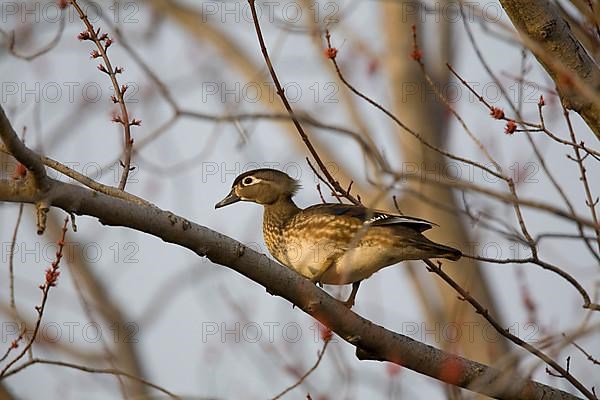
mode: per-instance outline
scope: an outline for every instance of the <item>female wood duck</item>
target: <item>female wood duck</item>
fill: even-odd
[[[401,261],[434,258],[458,259],[463,255],[459,250],[433,242],[425,237],[422,232],[431,228],[434,224],[422,219],[392,214],[355,205],[341,204],[318,204],[300,210],[291,199],[300,187],[300,183],[281,171],[270,169],[256,169],[241,174],[234,181],[230,193],[214,207],[218,208],[240,201],[249,201],[264,205],[263,230],[264,240],[270,252],[278,261],[316,283],[339,285],[353,283],[352,293],[345,304],[352,307],[360,281],[381,269]]]

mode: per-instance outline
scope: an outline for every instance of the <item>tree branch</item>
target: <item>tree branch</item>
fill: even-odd
[[[0,180],[0,201],[34,203],[42,196],[50,199],[52,205],[72,213],[97,217],[103,225],[124,226],[156,236],[167,242],[177,244],[211,260],[235,270],[266,288],[269,293],[285,298],[335,332],[343,339],[380,360],[390,361],[425,375],[468,389],[475,389],[479,392],[500,399],[577,399],[572,395],[548,386],[513,375],[509,376],[482,364],[450,354],[405,336],[392,332],[361,317],[348,309],[341,303],[296,273],[261,254],[226,236],[167,211],[137,204],[96,192],[71,184],[50,180],[50,190],[42,194],[26,181],[16,181]],[[459,377],[444,372],[450,362],[461,367]],[[508,378],[512,384],[506,384]]]
[[[15,132],[2,107],[0,107],[0,136],[10,154],[18,160],[32,174],[35,184],[38,189],[45,190],[48,188],[47,183],[47,177],[45,168],[39,155],[25,146],[25,145]]]

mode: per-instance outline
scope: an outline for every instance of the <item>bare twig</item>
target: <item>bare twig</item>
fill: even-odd
[[[46,271],[44,284],[40,285],[40,288],[42,292],[42,297],[40,305],[35,307],[38,315],[33,331],[29,340],[20,353],[0,371],[0,378],[4,377],[10,368],[12,366],[22,358],[31,348],[35,340],[40,327],[48,297],[50,288],[56,286],[60,272],[59,267],[60,262],[63,255],[62,253],[65,243],[65,238],[67,230],[68,217],[65,219],[60,240],[58,242],[58,247],[54,260],[51,265]]]
[[[334,196],[338,201],[338,202],[342,203],[342,201],[340,197],[342,194],[338,193],[324,177],[319,174],[319,173],[314,166],[313,166],[308,157],[307,156],[306,160],[309,166],[317,178],[322,182],[329,188],[330,192],[330,194]],[[320,186],[318,186],[320,195],[322,198],[322,194],[320,192]],[[325,203],[325,201],[323,198],[323,203]]]
[[[349,128],[337,125],[325,123],[312,116],[305,112],[294,111],[294,117],[300,122],[304,123],[313,127],[328,130],[345,135],[356,141],[364,153],[373,160],[375,164],[381,168],[388,165],[382,154],[357,132]],[[184,117],[188,117],[217,122],[233,122],[245,120],[255,120],[259,119],[281,121],[293,121],[293,117],[288,113],[244,113],[217,115],[210,114],[188,110],[180,110],[178,114]],[[142,146],[155,139],[154,135],[148,135],[145,139],[141,140],[136,148]]]
[[[92,189],[102,193],[129,201],[149,206],[153,206],[151,203],[139,197],[121,190],[100,183],[74,170],[63,164],[48,157],[42,157],[43,163],[49,167],[59,172]]]
[[[18,312],[16,306],[15,300],[14,279],[14,254],[17,236],[24,208],[24,204],[20,204],[19,207],[17,218],[13,232],[13,235],[11,241],[9,253],[9,282],[10,288],[10,306],[15,316],[18,316]]]
[[[31,61],[47,53],[53,49],[58,45],[63,34],[66,23],[66,19],[64,13],[61,13],[61,15],[59,23],[59,27],[55,35],[46,45],[30,54],[25,54],[16,49],[16,42],[14,30],[9,33],[6,33],[0,29],[0,33],[4,33],[8,38],[8,49],[14,57],[28,61]]]
[[[426,71],[424,62],[421,56],[422,52],[418,45],[417,38],[416,27],[413,25],[412,29],[413,33],[413,58],[418,64],[428,84],[437,96],[460,123],[464,130],[485,156],[493,165],[498,173],[498,174],[502,174],[502,169],[498,162],[495,160],[487,149],[469,128],[464,120],[441,92],[438,87]]]
[[[541,260],[536,256],[520,259],[516,258],[498,259],[465,254],[462,256],[481,261],[499,264],[520,264],[531,263],[539,266],[542,268],[553,272],[561,277],[571,284],[580,294],[584,304],[581,307],[595,311],[600,311],[600,304],[593,303],[588,293],[579,282],[573,276],[562,269],[550,263]]]
[[[149,381],[121,370],[112,368],[97,368],[60,361],[51,360],[36,358],[29,360],[18,367],[8,372],[3,378],[4,379],[21,371],[33,365],[38,364],[51,365],[64,367],[90,373],[116,375],[125,377],[157,390],[175,399],[181,399],[180,397],[164,388]]]
[[[346,80],[335,58],[337,54],[337,50],[331,46],[331,41],[330,34],[327,30],[326,37],[328,46],[327,51],[337,73],[341,81],[355,94],[382,112],[398,125],[400,127],[418,140],[428,148],[437,152],[451,159],[479,168],[493,176],[501,178],[496,171],[493,170],[480,163],[463,157],[457,156],[430,143],[420,134],[406,125],[391,112],[378,103],[367,96],[354,87],[350,82]]]
[[[492,326],[497,332],[512,342],[521,347],[542,360],[547,364],[557,371],[586,397],[591,400],[597,400],[597,397],[589,390],[566,369],[562,367],[550,357],[536,347],[516,336],[510,333],[509,329],[502,327],[498,321],[490,315],[487,309],[483,306],[447,274],[442,270],[440,262],[437,266],[432,262],[428,260],[424,260],[430,272],[437,274],[455,290],[460,294],[459,300],[467,301],[475,308],[476,312],[484,317]]]
[[[325,337],[323,347],[318,353],[317,359],[312,367],[306,371],[303,375],[299,377],[297,381],[272,398],[272,400],[276,400],[282,398],[286,394],[294,389],[303,383],[308,377],[311,374],[317,369],[320,363],[331,340],[331,333],[329,330],[329,334]]]
[[[571,342],[575,348],[577,348],[581,353],[585,355],[588,361],[595,365],[600,365],[600,361],[594,357],[584,349],[583,348],[573,341],[571,341]],[[566,338],[566,336],[563,332],[562,336]]]
[[[593,221],[598,225],[598,217],[596,211],[596,206],[598,203],[598,197],[594,201],[587,177],[587,171],[584,165],[584,160],[578,147],[573,146],[573,150],[575,154],[575,159],[580,171],[580,179],[584,188],[586,196],[586,204],[589,208]],[[566,121],[573,144],[577,141],[573,127],[569,115],[569,111],[563,106],[563,114]],[[596,227],[595,231],[598,247],[600,251],[600,227]]]
[[[113,102],[119,104],[121,115],[114,116],[113,121],[122,124],[124,131],[124,148],[122,164],[123,170],[118,188],[123,191],[126,185],[129,173],[132,170],[131,163],[133,144],[133,140],[131,136],[131,126],[141,125],[141,121],[134,118],[130,120],[126,104],[125,105],[124,95],[127,89],[127,85],[119,86],[116,75],[122,72],[123,68],[119,67],[113,68],[107,53],[107,51],[112,42],[106,33],[99,36],[100,29],[96,30],[91,23],[83,10],[79,5],[76,0],[69,0],[79,15],[87,30],[79,34],[79,40],[89,40],[93,41],[98,50],[91,53],[92,58],[96,58],[101,57],[105,63],[98,66],[99,70],[109,75],[114,91]]]
[[[280,83],[273,66],[268,53],[261,29],[255,5],[255,0],[248,0],[255,28],[262,53],[273,81],[275,85],[277,94],[281,99],[284,106],[292,119],[293,123],[310,153],[316,161],[319,168],[336,191],[341,194],[350,201],[356,205],[361,203],[353,196],[345,191],[336,179],[330,173],[323,162],[306,134],[285,95],[284,90]]]

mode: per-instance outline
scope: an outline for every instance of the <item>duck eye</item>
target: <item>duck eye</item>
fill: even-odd
[[[249,185],[253,183],[253,179],[252,177],[248,177],[244,179],[243,182],[244,185]]]

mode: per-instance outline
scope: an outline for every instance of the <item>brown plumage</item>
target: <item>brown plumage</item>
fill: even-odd
[[[421,234],[435,225],[423,219],[391,214],[354,205],[340,204],[321,204],[302,209],[298,208],[291,199],[300,187],[298,182],[282,172],[270,169],[259,169],[244,173],[237,177],[228,196],[214,206],[218,208],[241,200],[255,202],[264,206],[263,230],[264,240],[270,252],[278,261],[315,282],[326,284],[347,284],[361,281],[382,268],[406,260],[416,260],[430,258],[445,258],[457,261],[462,255],[459,250],[433,242]]]

